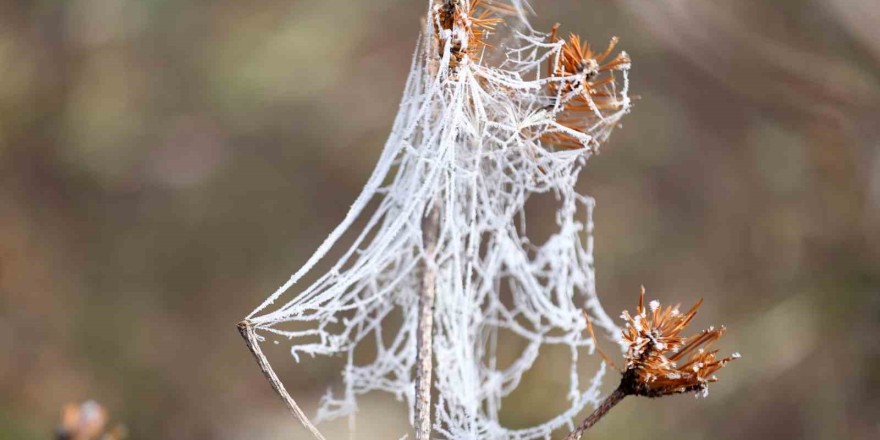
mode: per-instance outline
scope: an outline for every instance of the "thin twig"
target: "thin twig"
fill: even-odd
[[[429,440],[431,433],[431,401],[433,350],[433,317],[436,289],[436,250],[439,233],[440,199],[437,198],[424,220],[422,225],[424,246],[426,253],[422,276],[421,289],[419,297],[419,312],[417,334],[417,346],[414,424],[416,431],[416,440]]]
[[[325,438],[311,422],[287,391],[272,368],[260,347],[255,333],[253,327],[249,321],[245,320],[238,324],[238,328],[248,347],[256,359],[263,373],[277,394],[281,397],[291,412],[316,439],[321,440],[326,440]]]
[[[567,435],[564,440],[580,440],[583,433],[592,427],[626,396],[626,394],[622,388],[617,388],[612,394],[605,398],[595,410],[583,421],[579,427]]]

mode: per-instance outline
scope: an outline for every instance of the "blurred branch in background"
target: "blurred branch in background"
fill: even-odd
[[[676,54],[709,74],[728,87],[775,111],[796,112],[809,116],[825,116],[829,110],[843,112],[845,116],[869,109],[877,110],[880,93],[877,88],[877,79],[842,56],[823,55],[811,49],[814,42],[811,34],[783,41],[772,35],[783,33],[787,12],[771,7],[774,3],[752,1],[729,3],[706,2],[699,0],[616,0],[638,19],[642,26]]]
[[[768,116],[804,135],[807,156],[822,188],[815,188],[816,208],[824,212],[834,212],[833,232],[822,233],[836,240],[858,241],[862,251],[877,255],[880,247],[880,229],[868,226],[880,220],[880,127],[875,122],[880,111],[880,73],[868,66],[880,66],[880,6],[869,0],[819,2],[822,6],[811,13],[810,5],[786,2],[749,1],[729,3],[708,2],[697,0],[617,0],[660,44],[728,89],[753,104],[760,113],[750,117]],[[823,10],[831,11],[841,26],[875,57],[865,63],[847,46],[848,42],[835,32],[835,23],[822,23],[818,18]],[[726,102],[713,102],[714,106],[726,106]],[[764,149],[779,148],[767,144]]]
[[[871,0],[837,0],[817,3],[823,5],[814,14],[809,14],[809,4],[749,0],[731,3],[706,2],[699,0],[616,0],[632,15],[664,46],[735,93],[746,98],[766,114],[806,134],[809,156],[816,169],[838,190],[817,194],[824,206],[833,207],[842,203],[841,193],[859,193],[859,211],[838,206],[832,209],[845,219],[839,233],[863,235],[880,246],[880,232],[865,229],[865,225],[880,220],[880,127],[875,122],[880,111],[880,75],[877,70],[866,67],[836,34],[834,23],[823,23],[816,19],[811,23],[801,23],[825,9],[832,11],[841,28],[849,33],[875,57],[867,65],[880,66],[880,7]],[[795,31],[806,26],[814,26],[809,30]]]
[[[840,23],[843,30],[847,32],[861,44],[873,56],[875,64],[880,66],[880,11],[875,0],[827,0],[820,3],[830,10]]]

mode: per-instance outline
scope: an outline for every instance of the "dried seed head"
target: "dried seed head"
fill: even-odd
[[[639,304],[633,317],[626,310],[622,316],[627,322],[622,336],[627,346],[621,387],[626,394],[654,397],[691,392],[708,393],[708,383],[718,381],[714,374],[732,360],[741,357],[738,353],[723,359],[717,359],[718,350],[710,350],[711,345],[725,333],[725,327],[710,328],[690,337],[680,336],[695,315],[703,300],[698,302],[685,314],[680,313],[677,306],[664,307],[658,302],[652,300],[650,311],[644,308],[644,288],[642,288]],[[593,336],[591,323],[588,329]]]
[[[107,412],[102,406],[93,401],[87,401],[81,404],[71,403],[64,406],[62,410],[61,421],[58,431],[59,435],[65,435],[65,438],[84,440],[97,438],[104,429],[107,422]]]
[[[450,48],[450,67],[455,68],[467,57],[473,58],[479,50],[490,45],[486,42],[486,38],[504,20],[496,14],[506,14],[515,11],[509,6],[493,2],[489,4],[482,0],[471,0],[469,4],[466,0],[438,0],[434,7],[433,12],[435,24],[435,41],[439,57],[443,56],[447,43]]]
[[[564,43],[559,56],[554,64],[550,66],[550,75],[559,78],[564,78],[562,89],[564,93],[573,91],[581,93],[584,97],[595,96],[603,96],[601,86],[614,83],[614,78],[611,72],[631,67],[631,61],[626,52],[622,52],[609,62],[605,63],[619,41],[618,37],[612,37],[607,48],[602,53],[594,53],[587,41],[582,41],[579,35],[571,34],[568,41]],[[559,41],[558,32],[559,24],[553,27],[550,37],[551,44]],[[555,89],[557,83],[551,83]]]
[[[570,129],[583,134],[590,134],[594,127],[609,113],[618,111],[629,103],[616,89],[614,72],[628,69],[632,63],[626,52],[621,52],[611,60],[606,62],[619,40],[613,36],[604,52],[594,53],[588,43],[575,34],[571,34],[568,40],[563,43],[559,55],[548,66],[548,76],[557,80],[548,82],[549,94],[564,102],[562,112],[557,118],[557,122]],[[544,137],[545,141],[564,149],[576,149],[584,147],[582,140],[568,133],[553,133]],[[561,40],[558,36],[559,23],[553,27],[550,36],[550,42],[555,43]]]
[[[108,421],[108,414],[105,408],[94,401],[90,400],[82,403],[70,403],[62,407],[61,420],[56,433],[57,437],[66,439],[75,440],[122,440],[128,436],[125,429],[121,424],[108,431],[104,431]]]

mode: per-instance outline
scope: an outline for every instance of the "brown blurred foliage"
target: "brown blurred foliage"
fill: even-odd
[[[395,113],[426,1],[192,0],[12,0],[0,3],[0,354],[0,440],[49,438],[62,403],[94,396],[128,424],[132,438],[197,439],[295,438],[303,433],[272,394],[233,326],[294,270],[340,219],[369,173]],[[624,310],[641,283],[663,301],[689,303],[704,295],[708,305],[694,324],[727,323],[727,343],[744,354],[705,399],[626,400],[591,433],[593,438],[744,438],[880,438],[880,236],[880,17],[880,4],[872,0],[706,2],[698,0],[536,0],[536,25],[547,30],[557,20],[591,41],[604,42],[616,34],[633,59],[632,88],[641,98],[623,126],[586,169],[582,188],[595,197],[598,287],[607,311]],[[545,419],[559,409],[566,376],[548,350],[520,389],[504,403],[504,423],[517,426]],[[338,359],[308,359],[296,366],[282,345],[268,346],[268,354],[289,388],[310,409],[337,377]],[[363,400],[357,422],[357,439],[399,438],[405,431],[405,410],[389,396],[376,395]],[[341,437],[349,423],[328,424],[330,438]]]
[[[55,440],[124,440],[126,436],[125,428],[121,425],[116,425],[112,428],[108,428],[108,411],[97,402],[90,400],[80,403],[67,403],[62,409],[60,422],[56,430]]]

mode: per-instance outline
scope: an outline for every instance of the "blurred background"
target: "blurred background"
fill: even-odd
[[[373,0],[9,0],[0,3],[0,439],[50,439],[64,403],[94,398],[137,439],[273,439],[308,438],[267,385],[234,326],[298,267],[342,217],[370,173],[395,114],[426,0]],[[628,399],[592,431],[588,438],[667,439],[741,438],[880,439],[880,13],[876,0],[745,0],[734,2],[691,0],[535,0],[535,25],[546,30],[557,20],[602,47],[613,34],[633,57],[632,89],[640,98],[623,126],[587,168],[579,185],[596,199],[597,288],[610,315],[634,306],[640,285],[665,302],[688,304],[707,298],[694,327],[726,324],[730,330],[719,347],[745,356],[723,371],[709,398]],[[563,406],[568,365],[548,352],[504,407],[504,423],[523,427],[546,419]],[[280,375],[310,414],[326,388],[339,380],[336,360],[308,359],[296,366],[283,345],[266,351]],[[355,439],[396,439],[406,432],[405,408],[388,395],[372,395],[361,401]],[[345,438],[347,420],[324,425],[329,438]]]

